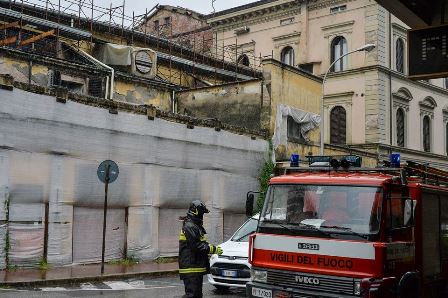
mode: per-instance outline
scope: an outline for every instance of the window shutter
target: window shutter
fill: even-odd
[[[400,108],[399,108],[396,115],[397,117],[396,122],[397,120],[397,145],[401,147],[404,147],[405,143],[405,130],[404,111]]]
[[[333,108],[330,115],[330,143],[335,144],[346,144],[346,112],[344,108],[340,106],[336,106],[338,107]]]
[[[89,78],[88,89],[88,94],[91,96],[101,98],[103,97],[103,78]]]
[[[396,42],[396,70],[401,73],[404,73],[404,44],[403,40],[399,38]]]
[[[423,121],[423,147],[425,152],[430,152],[431,148],[430,147],[430,121],[429,116],[424,116]]]

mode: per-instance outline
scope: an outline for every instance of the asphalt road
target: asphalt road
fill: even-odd
[[[0,289],[0,297],[5,298],[13,298],[30,297],[34,298],[49,297],[53,298],[78,297],[99,297],[122,298],[167,298],[182,297],[184,290],[182,281],[176,276],[167,277],[141,280],[143,279],[133,279],[120,281],[116,281],[92,283],[85,283],[76,285],[53,287],[44,287],[32,289]],[[231,289],[227,292],[220,292],[207,282],[205,277],[203,288],[204,298],[209,297],[231,298],[238,297],[245,297],[245,292],[241,289]]]

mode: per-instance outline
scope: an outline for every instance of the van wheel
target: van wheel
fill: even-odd
[[[418,275],[414,272],[408,272],[403,275],[398,285],[398,293],[400,298],[418,298],[420,293],[419,280]]]
[[[230,289],[229,288],[228,286],[214,285],[215,288],[220,292],[226,292]]]

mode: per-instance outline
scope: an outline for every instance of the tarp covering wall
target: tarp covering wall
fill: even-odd
[[[73,263],[96,263],[101,261],[102,250],[103,209],[96,209],[80,207],[74,207],[73,238]],[[125,237],[126,233],[125,214],[125,209],[109,209],[107,213],[107,221],[108,223],[106,231],[105,260],[109,260],[120,259],[124,257]]]
[[[0,245],[4,245],[2,246],[0,246],[0,269],[5,269],[6,267],[6,240],[7,226],[6,224],[2,224],[1,226],[0,224]]]
[[[296,123],[300,124],[301,134],[304,139],[308,141],[308,132],[312,130],[320,124],[321,120],[320,115],[304,111],[287,105],[279,104],[277,108],[277,111],[274,134],[272,140],[274,150],[280,145],[285,145],[287,141],[287,136],[281,133],[283,127],[284,127],[288,115],[292,117]]]
[[[10,265],[30,266],[37,265],[43,260],[44,244],[44,232],[45,210],[45,205],[41,203],[30,203],[24,204],[14,202],[19,200],[17,197],[15,200],[11,200],[9,211],[9,216],[8,229],[10,245],[9,252],[9,259]]]
[[[123,210],[128,207],[128,224],[125,236],[118,241],[120,245],[127,243],[128,254],[143,260],[151,259],[161,254],[177,254],[180,223],[177,218],[185,213],[191,200],[198,199],[205,201],[211,210],[205,221],[209,239],[216,243],[223,240],[226,227],[224,214],[244,214],[246,192],[258,189],[257,177],[268,152],[268,143],[264,140],[256,139],[222,130],[218,132],[212,128],[196,127],[189,129],[185,125],[157,118],[150,122],[146,116],[119,111],[117,115],[110,114],[108,110],[69,101],[65,104],[57,103],[54,97],[14,89],[14,91],[0,90],[0,146],[7,149],[0,149],[0,162],[2,166],[0,173],[0,189],[6,190],[11,204],[11,214],[16,214],[14,204],[26,204],[42,213],[42,206],[48,205],[48,263],[60,265],[98,260],[93,254],[75,251],[78,235],[82,235],[82,231],[91,232],[76,215],[82,208],[101,211],[97,216],[102,220],[102,208],[104,201],[104,185],[97,178],[96,171],[100,161],[111,159],[117,162],[120,168],[120,174],[117,180],[109,186],[108,200],[110,209]],[[108,228],[123,223],[122,217],[111,217]],[[36,227],[34,244],[40,243],[38,235],[43,235]],[[110,258],[120,258],[116,247]],[[0,208],[0,221],[8,211]],[[0,248],[4,244],[0,234]],[[35,261],[34,254],[30,254],[29,258]]]

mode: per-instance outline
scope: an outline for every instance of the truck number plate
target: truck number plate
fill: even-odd
[[[259,297],[267,298],[271,298],[272,296],[272,290],[267,290],[259,288],[254,288],[256,287],[252,288],[252,296]]]
[[[229,277],[235,277],[237,276],[237,272],[235,271],[227,270],[223,270],[222,272],[222,276]]]

